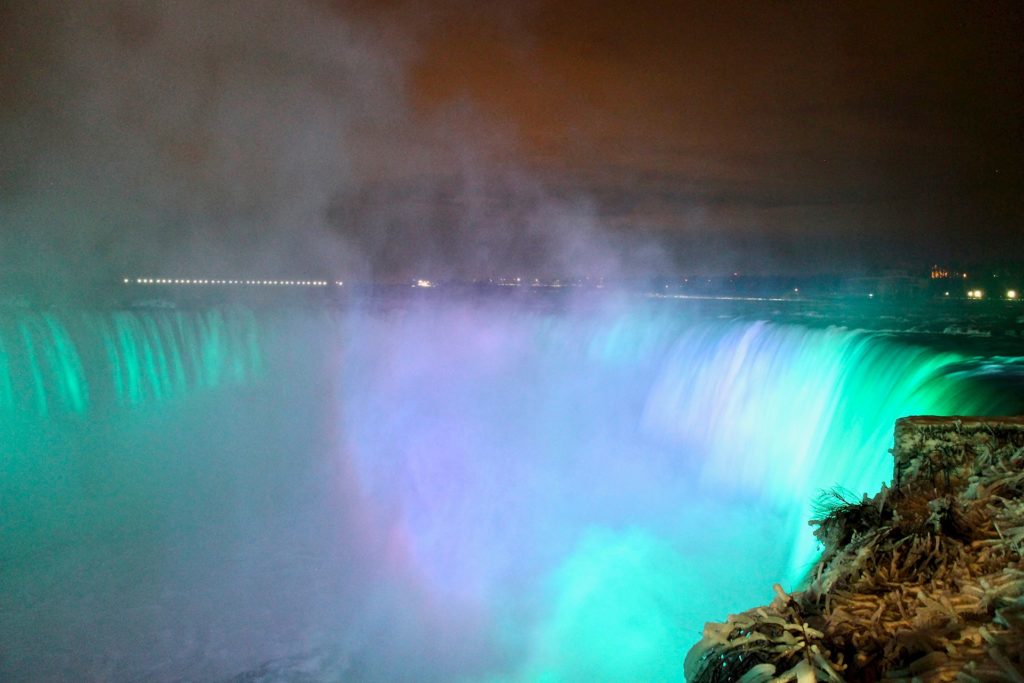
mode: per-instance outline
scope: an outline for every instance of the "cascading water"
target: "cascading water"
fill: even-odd
[[[52,412],[85,412],[92,401],[101,400],[128,406],[185,394],[191,390],[218,386],[222,383],[241,383],[259,375],[261,363],[256,322],[251,312],[239,310],[113,312],[106,314],[36,312],[18,309],[0,315],[0,411],[46,416]]]
[[[874,490],[891,476],[887,450],[895,418],[908,414],[1001,413],[1019,409],[1018,398],[986,381],[972,360],[861,332],[682,316],[663,308],[551,313],[511,306],[438,305],[380,312],[147,311],[88,314],[13,312],[0,325],[0,418],[6,428],[0,585],[8,587],[0,611],[0,676],[16,680],[60,677],[215,681],[243,671],[272,673],[271,659],[326,680],[452,680],[567,681],[678,680],[685,652],[704,622],[769,599],[774,581],[792,587],[814,559],[809,506],[819,489]]]

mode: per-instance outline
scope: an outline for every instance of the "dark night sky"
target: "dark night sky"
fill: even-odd
[[[72,267],[106,273],[226,269],[233,272],[336,272],[373,277],[641,272],[813,272],[930,265],[934,261],[1019,260],[1024,244],[1024,11],[1019,3],[635,2],[389,2],[228,3],[59,2],[0,3],[0,126],[1,267],[9,271]]]

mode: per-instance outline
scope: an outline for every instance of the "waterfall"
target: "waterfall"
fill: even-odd
[[[533,580],[546,587],[546,607],[525,619],[542,624],[516,645],[530,655],[522,671],[526,680],[666,680],[677,667],[675,642],[693,642],[708,614],[724,614],[770,600],[774,581],[792,590],[814,563],[816,548],[809,526],[813,500],[821,490],[839,486],[854,493],[873,492],[892,477],[888,450],[895,418],[910,414],[985,414],[1017,409],[1020,402],[981,380],[978,365],[966,356],[914,346],[885,335],[838,328],[815,329],[755,321],[701,319],[644,307],[603,316],[533,313],[510,316],[504,311],[426,311],[353,325],[345,357],[347,400],[342,418],[362,488],[393,514],[397,537],[419,577],[447,599],[499,611],[498,622],[519,618],[505,613],[509,587]]]
[[[876,490],[892,474],[888,450],[894,419],[906,414],[997,414],[1020,410],[1020,397],[991,381],[1019,361],[939,351],[879,333],[689,315],[659,305],[557,312],[514,306],[450,305],[340,311],[217,309],[91,312],[13,310],[0,313],[0,425],[4,425],[0,584],[7,586],[0,638],[18,658],[0,658],[0,678],[56,678],[68,670],[110,680],[219,680],[279,657],[315,650],[339,667],[327,680],[359,675],[366,680],[452,680],[562,681],[675,680],[703,622],[769,600],[774,581],[794,588],[816,557],[808,520],[817,491],[839,485],[857,494]]]
[[[244,309],[214,309],[198,311],[178,311],[46,312],[17,309],[0,312],[0,410],[43,416],[64,412],[86,413],[96,401],[129,406],[181,395],[193,390],[249,381],[259,375],[261,363],[257,325],[253,313]]]

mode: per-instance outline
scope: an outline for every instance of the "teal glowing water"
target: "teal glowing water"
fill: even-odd
[[[37,312],[17,309],[0,314],[0,411],[43,416],[53,413],[84,413],[96,402],[130,406],[187,394],[194,390],[249,381],[260,374],[261,364],[257,326],[252,312],[240,309],[195,311],[150,311],[114,312],[101,314]]]
[[[896,418],[916,414],[987,414],[1008,408],[998,394],[973,381],[964,357],[953,353],[937,353],[866,333],[835,329],[809,330],[756,323],[742,326],[723,326],[688,331],[666,358],[652,392],[645,417],[648,428],[680,442],[696,441],[703,458],[699,473],[702,487],[723,487],[759,497],[772,504],[792,508],[794,531],[786,578],[792,585],[806,570],[813,547],[811,535],[801,532],[812,515],[810,503],[818,491],[838,485],[855,492],[872,492],[891,479],[891,458],[888,451]]]
[[[581,314],[448,306],[433,309],[339,314],[240,310],[61,313],[10,312],[0,318],[0,419],[14,425],[5,443],[0,577],[13,607],[0,613],[0,642],[11,643],[17,657],[0,660],[0,678],[15,680],[85,671],[109,680],[219,680],[281,656],[317,650],[324,680],[655,681],[680,679],[683,656],[704,622],[770,599],[772,582],[793,587],[814,559],[809,505],[819,489],[837,486],[871,492],[890,477],[889,447],[894,419],[905,414],[1001,413],[1019,409],[1021,400],[987,380],[1006,360],[979,362],[863,332],[681,317],[656,308]]]
[[[647,311],[596,318],[539,315],[509,319],[500,314],[410,316],[352,342],[354,363],[348,390],[362,399],[347,406],[350,446],[364,486],[394,511],[410,560],[432,588],[452,600],[487,606],[498,624],[516,620],[496,597],[527,575],[545,587],[545,606],[529,618],[533,628],[506,635],[524,655],[511,680],[673,680],[679,677],[681,655],[711,613],[721,615],[769,600],[774,581],[793,588],[814,561],[815,547],[807,524],[817,492],[838,485],[854,491],[873,491],[890,478],[889,448],[894,420],[903,415],[997,413],[1008,408],[1006,397],[975,381],[961,356],[901,344],[877,335],[837,329],[814,330],[755,322],[681,320]],[[402,341],[381,349],[380,337]]]

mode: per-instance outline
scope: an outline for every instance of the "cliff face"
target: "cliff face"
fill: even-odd
[[[899,681],[1024,682],[1024,418],[909,417],[896,422],[893,486],[860,501],[838,490],[821,496],[816,533],[825,550],[806,590],[788,596],[777,587],[777,597],[769,606],[730,616],[725,623],[707,623],[703,639],[687,654],[686,677],[692,683],[795,681]]]

